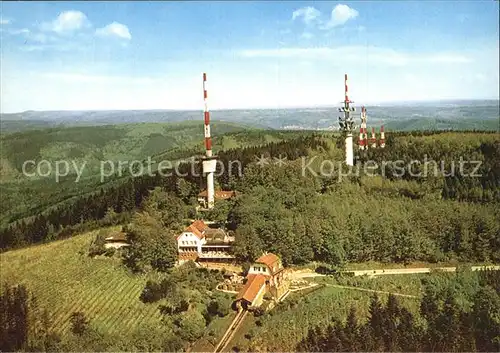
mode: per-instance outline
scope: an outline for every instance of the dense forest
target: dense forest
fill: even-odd
[[[328,175],[320,175],[323,161],[343,161],[343,142],[326,134],[314,133],[255,146],[222,150],[218,154],[225,171],[217,177],[217,188],[238,190],[238,197],[217,203],[216,208],[202,215],[195,210],[197,194],[204,185],[203,178],[192,173],[190,164],[183,164],[179,170],[187,177],[144,176],[125,178],[118,183],[79,198],[71,199],[34,217],[12,224],[1,232],[2,250],[7,250],[71,236],[78,232],[110,225],[121,225],[132,246],[117,253],[104,249],[104,233],[99,232],[89,248],[87,256],[105,255],[113,257],[132,272],[155,277],[146,282],[137,299],[156,310],[162,321],[160,338],[142,330],[127,338],[115,338],[100,331],[84,312],[72,312],[70,334],[52,332],[51,314],[39,308],[35,296],[23,285],[5,285],[1,300],[2,337],[8,337],[1,350],[42,350],[65,351],[85,348],[89,350],[178,350],[204,335],[211,322],[229,315],[231,298],[213,290],[224,274],[193,268],[189,265],[173,269],[176,258],[175,235],[187,224],[187,220],[202,217],[223,223],[236,234],[235,254],[241,263],[252,261],[264,251],[271,251],[280,255],[286,265],[317,261],[335,267],[351,262],[379,261],[408,263],[415,261],[442,262],[456,260],[470,262],[500,262],[499,154],[500,142],[495,134],[471,132],[462,133],[397,133],[387,139],[387,148],[358,155],[357,163],[362,166],[370,161],[378,162],[429,158],[445,161],[445,167],[451,167],[450,160],[481,160],[481,176],[468,178],[466,183],[452,183],[454,177],[438,173],[424,178],[392,169],[390,163],[370,175],[363,167],[358,174],[335,170]],[[426,280],[419,313],[412,312],[391,295],[386,304],[376,297],[372,298],[369,317],[363,317],[353,308],[345,322],[337,318],[328,327],[313,328],[296,349],[300,351],[428,350],[481,351],[498,349],[498,339],[499,281],[497,273],[461,271],[451,281],[447,277],[431,276]],[[241,172],[229,168],[234,160],[240,161]],[[267,157],[268,164],[257,163],[257,158]]]
[[[444,278],[432,277],[424,283],[424,293],[420,305],[420,317],[424,320],[418,320],[416,316],[400,304],[396,296],[390,294],[385,304],[375,295],[371,300],[368,318],[360,317],[352,306],[346,321],[334,320],[327,327],[321,326],[310,329],[309,334],[298,344],[297,351],[304,352],[338,352],[383,351],[440,352],[449,351],[470,352],[474,351],[491,352],[500,351],[500,275],[498,271],[481,271],[477,274],[466,271],[456,274],[450,281]]]
[[[500,141],[495,133],[425,133],[398,133],[388,138],[386,148],[374,150],[359,156],[358,163],[365,161],[425,160],[444,161],[445,167],[460,159],[481,161],[479,177],[445,176],[441,173],[424,177],[412,177],[408,171],[402,177],[391,174],[389,162],[373,176],[364,171],[340,178],[338,170],[327,176],[319,175],[320,163],[325,160],[342,160],[343,148],[341,139],[334,141],[322,134],[314,134],[258,146],[221,151],[217,154],[225,167],[225,173],[216,178],[220,188],[238,190],[242,194],[234,200],[219,202],[217,208],[204,217],[227,222],[228,227],[236,231],[237,241],[236,252],[241,261],[250,261],[264,250],[273,251],[281,255],[286,264],[297,264],[315,260],[331,264],[341,264],[347,261],[411,262],[417,260],[436,262],[457,259],[463,261],[500,261],[500,217],[498,205],[500,194]],[[172,210],[164,201],[157,206],[172,220],[177,220],[170,229],[176,231],[185,217],[198,217],[193,206],[204,179],[190,175],[190,164],[179,168],[187,177],[142,176],[125,180],[120,184],[68,202],[38,216],[11,225],[1,231],[2,249],[9,249],[68,236],[78,230],[130,221],[130,212],[141,207],[152,189],[159,187],[182,205]],[[241,162],[242,174],[227,169],[235,159]],[[267,156],[271,162],[264,165],[257,165],[255,156]],[[286,156],[285,166],[273,163],[273,157]],[[314,160],[309,171],[304,173],[304,160]],[[471,172],[472,166],[464,166],[464,172]]]

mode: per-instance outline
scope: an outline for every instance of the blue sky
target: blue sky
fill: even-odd
[[[1,112],[15,112],[27,110],[145,109],[202,109],[201,72],[208,74],[209,104],[210,109],[335,105],[343,98],[343,74],[348,72],[350,98],[360,104],[394,101],[475,98],[499,98],[499,1],[476,1],[384,1],[320,2],[308,1],[208,2],[1,2]]]

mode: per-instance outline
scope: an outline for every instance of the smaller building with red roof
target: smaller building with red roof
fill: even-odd
[[[225,200],[230,199],[236,196],[236,192],[234,191],[216,190],[214,194],[214,199],[217,200]],[[198,195],[198,201],[203,208],[206,208],[208,200],[208,195],[207,190],[202,190]]]
[[[246,283],[236,296],[235,305],[237,308],[242,307],[246,308],[251,307],[259,307],[263,302],[265,293],[269,293],[276,301],[280,298],[288,291],[289,285],[289,281],[286,275],[286,271],[282,264],[281,259],[276,255],[271,253],[267,253],[259,257],[250,267],[246,279]]]

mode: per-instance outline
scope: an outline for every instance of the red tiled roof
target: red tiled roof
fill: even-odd
[[[256,260],[256,263],[259,263],[264,264],[270,268],[272,271],[273,269],[273,265],[277,262],[279,261],[279,257],[277,255],[270,253],[263,255]]]
[[[120,231],[121,232],[116,232],[112,233],[112,235],[104,239],[107,241],[121,241],[126,242],[128,241],[127,237],[125,233]]]
[[[190,225],[186,228],[184,232],[190,232],[194,234],[200,240],[204,238],[203,232],[207,229],[210,228],[201,220],[196,220]],[[182,234],[182,233],[180,235],[176,237],[177,241]]]
[[[208,224],[207,226],[202,220],[196,220],[190,225],[193,226],[196,228],[202,233],[208,228]]]
[[[214,196],[217,199],[228,199],[234,196],[236,196],[236,192],[234,191],[230,191],[216,190]],[[202,190],[198,195],[198,197],[207,197],[207,190]]]
[[[261,274],[251,274],[247,276],[247,281],[243,288],[241,289],[237,295],[236,300],[243,299],[251,303],[255,300],[256,296],[264,285],[267,277]]]
[[[192,233],[199,239],[203,239],[203,235],[201,231],[196,227],[193,225],[191,225],[185,230]]]

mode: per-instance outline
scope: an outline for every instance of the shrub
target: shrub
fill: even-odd
[[[107,250],[106,248],[104,255],[108,257],[112,257],[116,252],[116,249],[114,248],[108,248]]]
[[[71,331],[75,334],[80,336],[84,334],[88,329],[88,325],[89,323],[83,312],[74,312],[71,316],[70,320],[71,324]]]
[[[90,245],[88,255],[92,257],[106,253],[107,249],[105,247],[105,239],[107,236],[107,232],[103,230],[100,230]]]

